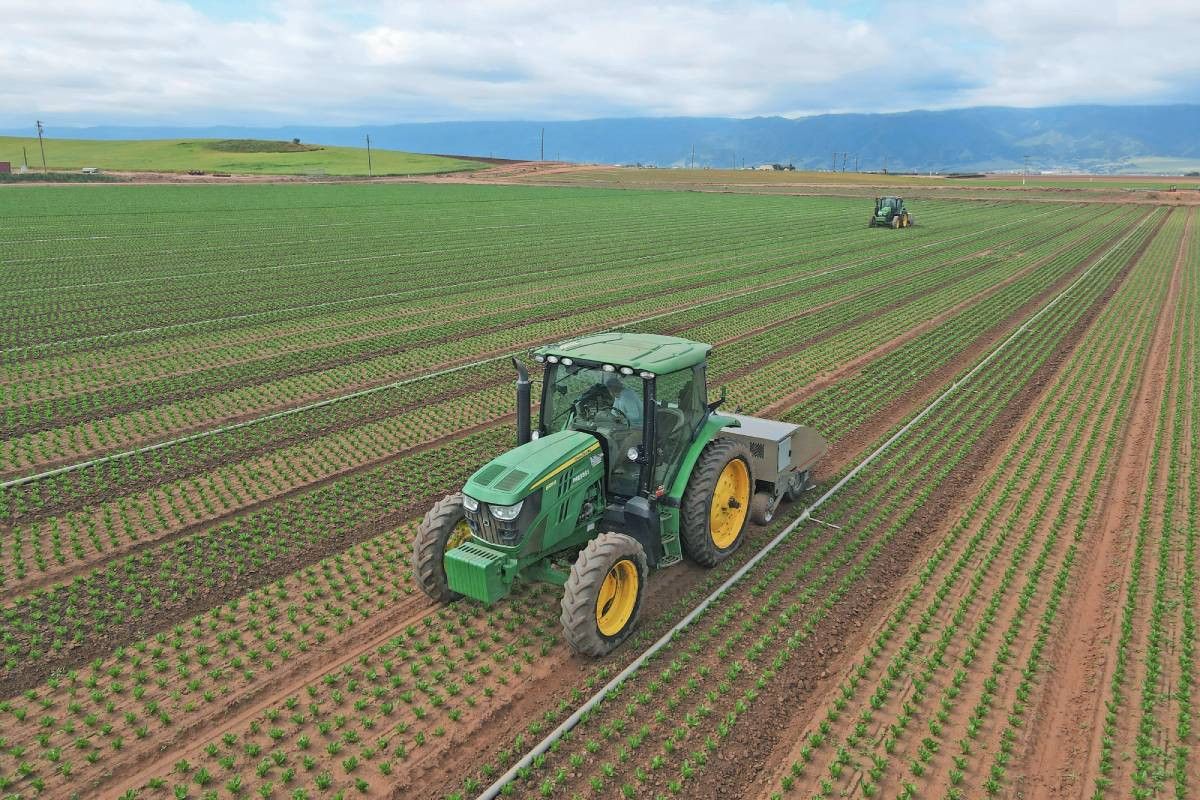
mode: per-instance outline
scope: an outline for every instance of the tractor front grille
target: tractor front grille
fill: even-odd
[[[477,512],[466,511],[466,517],[474,536],[488,543],[504,546],[513,546],[518,543],[520,536],[518,524],[520,516],[516,520],[508,521],[497,520],[490,512],[486,503],[480,503]]]

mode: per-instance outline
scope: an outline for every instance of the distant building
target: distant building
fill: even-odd
[[[0,174],[9,174],[12,172],[11,167],[11,163],[6,161],[0,161]]]
[[[756,167],[755,166],[755,170],[760,171],[773,171],[777,168],[770,164],[763,164]]]

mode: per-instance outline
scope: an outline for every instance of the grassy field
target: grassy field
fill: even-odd
[[[296,146],[289,142],[266,142],[254,140],[181,140],[107,141],[47,139],[45,145],[47,167],[52,170],[77,170],[83,167],[97,167],[104,170],[182,172],[197,170],[243,174],[286,175],[320,174],[339,175],[368,175],[366,148],[307,145]],[[373,149],[371,156],[373,175],[422,174],[476,169],[484,166],[478,162],[396,151]],[[0,137],[0,161],[10,161],[15,168],[23,162],[23,147],[32,169],[41,168],[41,157],[37,140],[32,138]]]

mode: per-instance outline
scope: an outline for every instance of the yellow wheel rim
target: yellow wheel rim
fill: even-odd
[[[446,549],[448,551],[453,549],[466,542],[472,535],[471,528],[464,518],[452,529],[447,540]]]
[[[727,463],[717,481],[710,507],[710,532],[714,545],[723,551],[733,545],[743,528],[749,507],[750,493],[749,471],[744,461],[739,458],[734,458]]]
[[[637,568],[633,562],[627,559],[622,559],[612,566],[601,584],[596,603],[596,621],[600,632],[606,636],[613,636],[619,633],[628,623],[633,614],[637,600],[640,577]]]

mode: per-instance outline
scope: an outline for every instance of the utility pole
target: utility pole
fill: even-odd
[[[369,177],[373,177],[373,172],[371,156],[371,148],[370,137],[368,133],[366,136],[366,144],[368,160],[368,173]]]
[[[43,165],[43,172],[45,173],[49,170],[47,170],[43,139],[44,127],[39,119],[36,124]]]
[[[28,167],[28,161],[26,149],[23,145],[22,149],[23,155],[23,166],[26,170]]]
[[[540,150],[539,161],[544,161],[544,128],[542,126],[540,136]]]
[[[848,157],[848,152],[843,152],[842,157],[842,170],[843,174],[846,170],[846,165]]]
[[[694,169],[695,165],[695,147],[694,143],[692,144],[691,155],[690,168]]]
[[[883,163],[883,174],[888,174],[887,159],[886,153],[884,156]]]
[[[855,163],[854,161],[855,168],[854,172],[858,174],[859,168],[859,159],[857,153],[855,157]]]
[[[1026,155],[1024,158],[1024,167],[1022,179],[1022,186],[1026,186],[1026,179],[1028,175],[1029,171],[1029,166],[1030,156]]]

